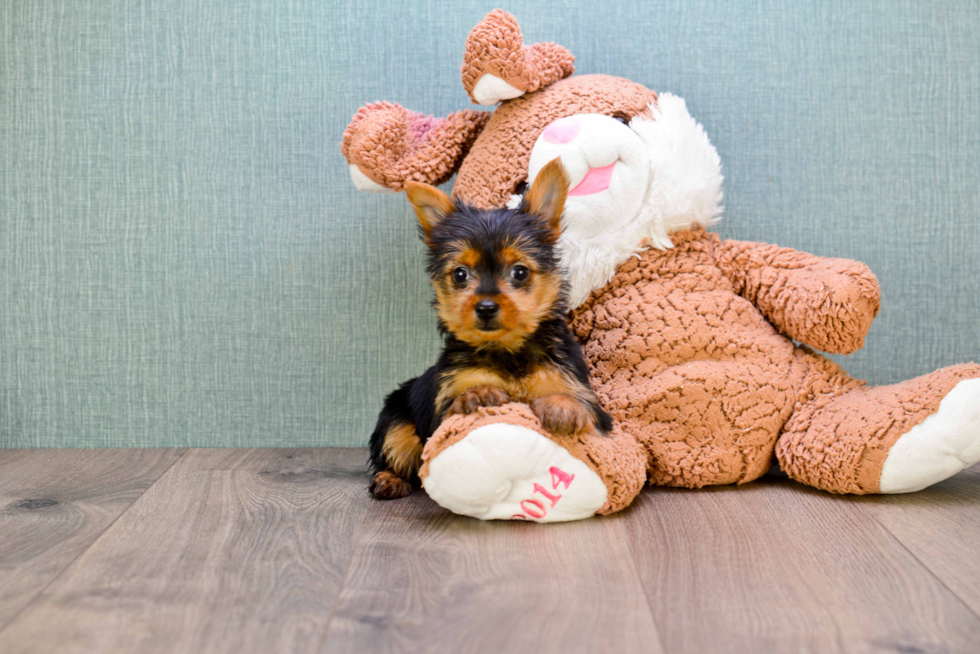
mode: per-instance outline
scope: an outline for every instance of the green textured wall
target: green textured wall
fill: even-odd
[[[386,99],[439,115],[469,105],[458,75],[464,38],[494,3],[368,2],[340,6],[323,0],[251,0],[191,2],[0,1],[0,446],[364,445],[383,393],[429,364],[438,350],[413,222],[402,197],[358,195],[351,185],[337,145],[351,114],[366,101]],[[845,365],[876,383],[895,381],[962,360],[980,359],[980,232],[980,9],[975,1],[672,2],[507,2],[530,40],[557,40],[577,54],[578,71],[617,74],[684,97],[719,149],[726,174],[725,236],[765,240],[822,254],[862,259],[879,274],[885,303],[866,348]]]

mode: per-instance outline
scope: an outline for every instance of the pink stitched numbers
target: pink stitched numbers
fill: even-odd
[[[525,514],[531,517],[539,519],[544,517],[547,511],[544,506],[539,500],[533,499],[527,499],[522,501],[520,505]],[[523,514],[516,514],[522,517],[524,517]]]
[[[533,497],[521,501],[520,506],[523,512],[512,515],[512,520],[527,520],[528,518],[541,519],[545,517],[549,508],[553,508],[563,496],[552,492],[534,482],[532,494],[538,493],[551,504],[547,507],[540,499]],[[568,473],[553,465],[549,470],[551,475],[552,491],[557,491],[562,484],[566,491],[574,479],[575,475]]]

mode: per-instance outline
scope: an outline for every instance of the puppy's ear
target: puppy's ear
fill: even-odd
[[[568,183],[566,173],[558,157],[543,167],[536,177],[531,187],[525,195],[523,207],[525,211],[536,215],[544,220],[553,233],[553,240],[557,240],[562,230],[561,220],[568,191]]]
[[[406,194],[417,215],[425,242],[429,244],[432,230],[448,215],[454,211],[453,203],[448,196],[433,186],[424,183],[412,182],[406,182]]]

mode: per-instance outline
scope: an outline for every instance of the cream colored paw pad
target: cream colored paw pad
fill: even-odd
[[[429,463],[429,475],[422,481],[426,492],[436,503],[452,512],[484,520],[509,519],[542,522],[556,522],[583,519],[593,516],[606,502],[607,490],[601,478],[583,462],[575,458],[566,450],[534,430],[505,423],[480,426],[458,442],[450,446]]]
[[[943,480],[975,464],[980,462],[980,378],[960,381],[942,400],[936,413],[928,417],[899,438],[890,450],[883,466],[879,487],[881,493],[903,493],[917,491]]]

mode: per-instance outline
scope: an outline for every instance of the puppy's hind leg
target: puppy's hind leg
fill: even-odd
[[[374,475],[370,488],[371,494],[377,499],[397,499],[409,495],[413,489],[413,481],[417,479],[417,473],[421,463],[422,444],[412,425],[402,423],[390,426],[384,437],[382,451],[386,466]]]
[[[387,398],[371,440],[371,457],[370,461],[374,474],[369,491],[376,499],[398,499],[409,495],[418,481],[417,473],[421,464],[422,443],[408,415],[407,394],[408,383]]]

